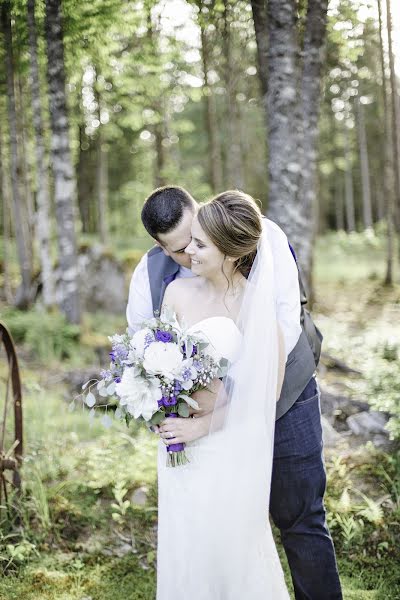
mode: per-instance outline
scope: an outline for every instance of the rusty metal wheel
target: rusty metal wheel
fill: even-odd
[[[20,468],[22,460],[23,450],[22,394],[18,363],[16,352],[12,337],[6,326],[0,322],[0,351],[3,355],[0,364],[1,369],[0,373],[0,514],[3,518],[5,512],[7,517],[11,517],[13,505],[13,499],[20,491],[21,487]],[[1,398],[3,398],[3,405],[1,405]]]

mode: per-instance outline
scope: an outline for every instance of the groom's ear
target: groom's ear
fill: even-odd
[[[169,252],[165,249],[165,248],[157,239],[153,238],[156,245],[160,247],[166,256],[170,256]]]

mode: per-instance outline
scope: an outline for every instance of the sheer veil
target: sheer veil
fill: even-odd
[[[269,523],[268,511],[272,469],[278,368],[278,338],[274,289],[273,259],[265,226],[258,245],[257,254],[247,283],[238,323],[242,336],[240,355],[230,367],[224,382],[224,392],[219,394],[213,414],[208,441],[216,451],[212,452],[200,488],[198,510],[206,511],[207,519],[202,519],[202,531],[198,534],[204,537],[204,545],[209,551],[198,571],[200,578],[207,577],[208,581],[223,581],[222,596],[220,586],[209,590],[213,600],[243,600],[288,600],[289,596]]]

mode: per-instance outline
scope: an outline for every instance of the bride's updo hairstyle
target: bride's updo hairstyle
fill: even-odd
[[[257,250],[257,245],[262,232],[262,215],[258,206],[252,197],[240,191],[230,190],[219,194],[199,208],[197,215],[199,223],[208,237],[223,254],[234,259],[234,272],[238,271],[247,278],[251,269]]]

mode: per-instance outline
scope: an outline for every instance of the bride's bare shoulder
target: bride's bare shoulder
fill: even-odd
[[[164,304],[174,305],[180,299],[187,294],[191,293],[198,288],[198,282],[196,277],[189,278],[182,278],[176,279],[167,286],[165,293],[164,300]]]

